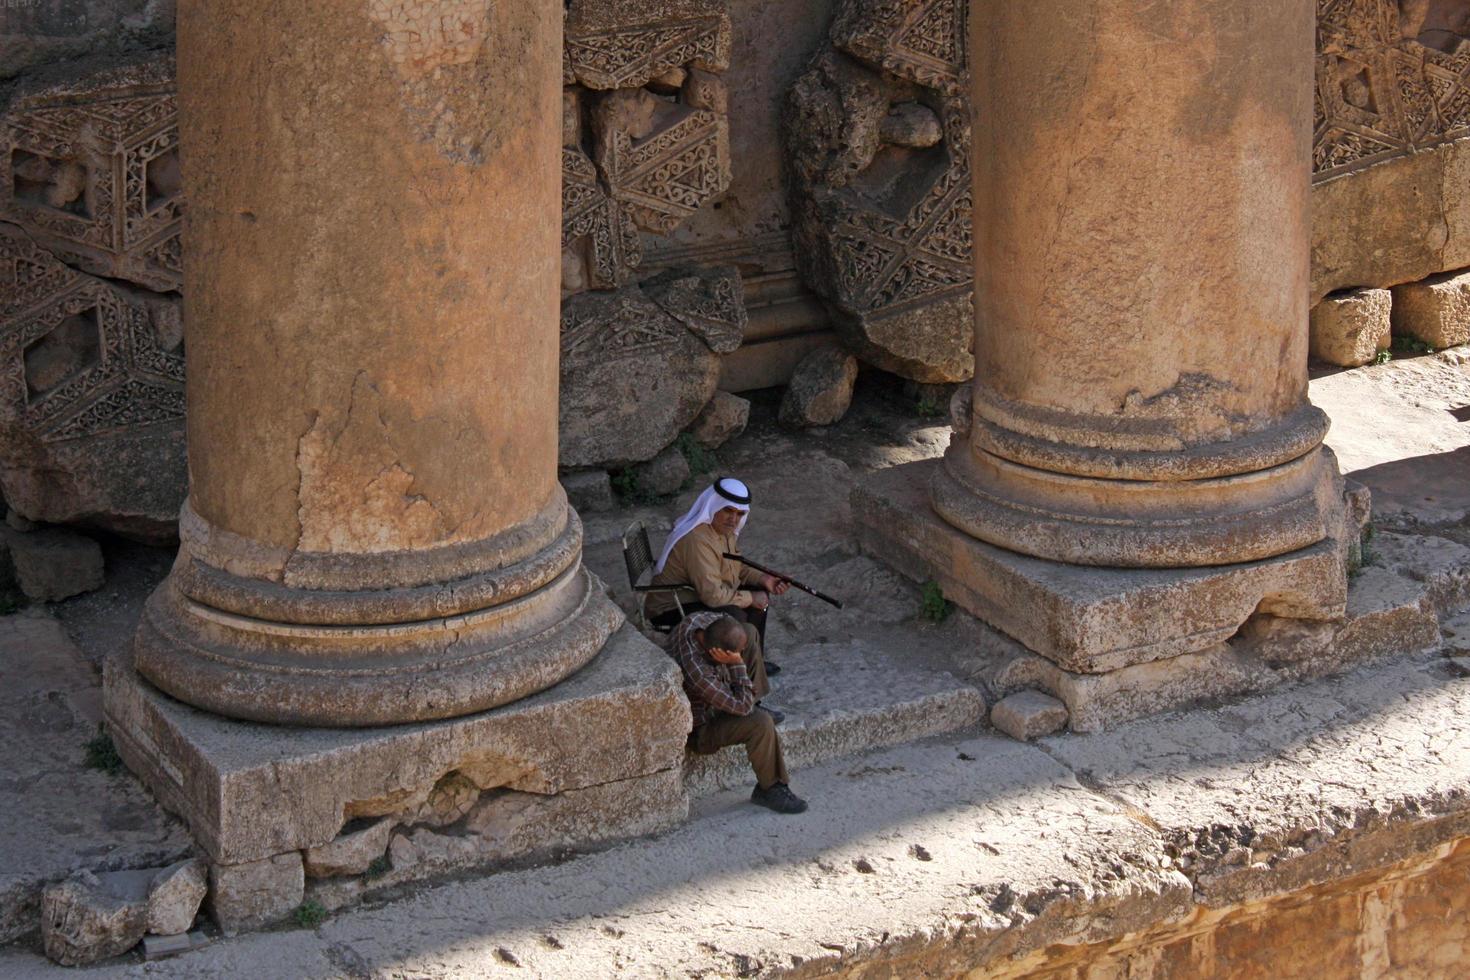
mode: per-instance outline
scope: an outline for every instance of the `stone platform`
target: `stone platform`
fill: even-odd
[[[227,929],[259,926],[287,914],[303,900],[306,877],[332,879],[336,905],[370,885],[396,884],[465,867],[490,867],[505,862],[667,829],[685,819],[688,804],[679,777],[690,716],[672,661],[626,625],[590,665],[556,687],[508,706],[448,721],[354,730],[287,728],[229,720],[190,708],[157,691],[120,660],[109,662],[105,680],[106,715],[121,755],[168,809],[182,816],[213,863],[211,895],[215,917]]]

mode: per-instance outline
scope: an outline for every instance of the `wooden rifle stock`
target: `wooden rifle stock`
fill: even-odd
[[[722,553],[725,559],[735,561],[761,572],[770,575],[839,609],[843,608],[842,602],[791,577],[775,571],[739,555],[728,553]]]

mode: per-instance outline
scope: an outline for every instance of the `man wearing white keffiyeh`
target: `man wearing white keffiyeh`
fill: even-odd
[[[752,494],[742,481],[722,477],[700,494],[688,512],[674,525],[660,554],[652,584],[688,586],[677,593],[686,615],[706,608],[723,612],[745,624],[751,640],[745,651],[749,672],[756,688],[756,697],[763,697],[767,688],[766,677],[779,669],[763,660],[767,609],[771,598],[786,593],[788,583],[725,558],[724,554],[739,554],[738,537],[749,515]],[[650,620],[657,625],[676,626],[681,616],[672,593],[651,593],[644,608]]]

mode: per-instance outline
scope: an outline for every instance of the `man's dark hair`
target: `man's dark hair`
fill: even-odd
[[[735,652],[743,652],[748,638],[743,625],[731,616],[723,615],[706,626],[704,630],[704,639],[707,648],[718,648]]]

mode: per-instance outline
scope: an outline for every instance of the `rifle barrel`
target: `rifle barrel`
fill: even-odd
[[[843,608],[842,602],[787,575],[775,571],[740,555],[729,553],[723,553],[723,558],[736,561],[763,573],[773,576],[839,609]]]

